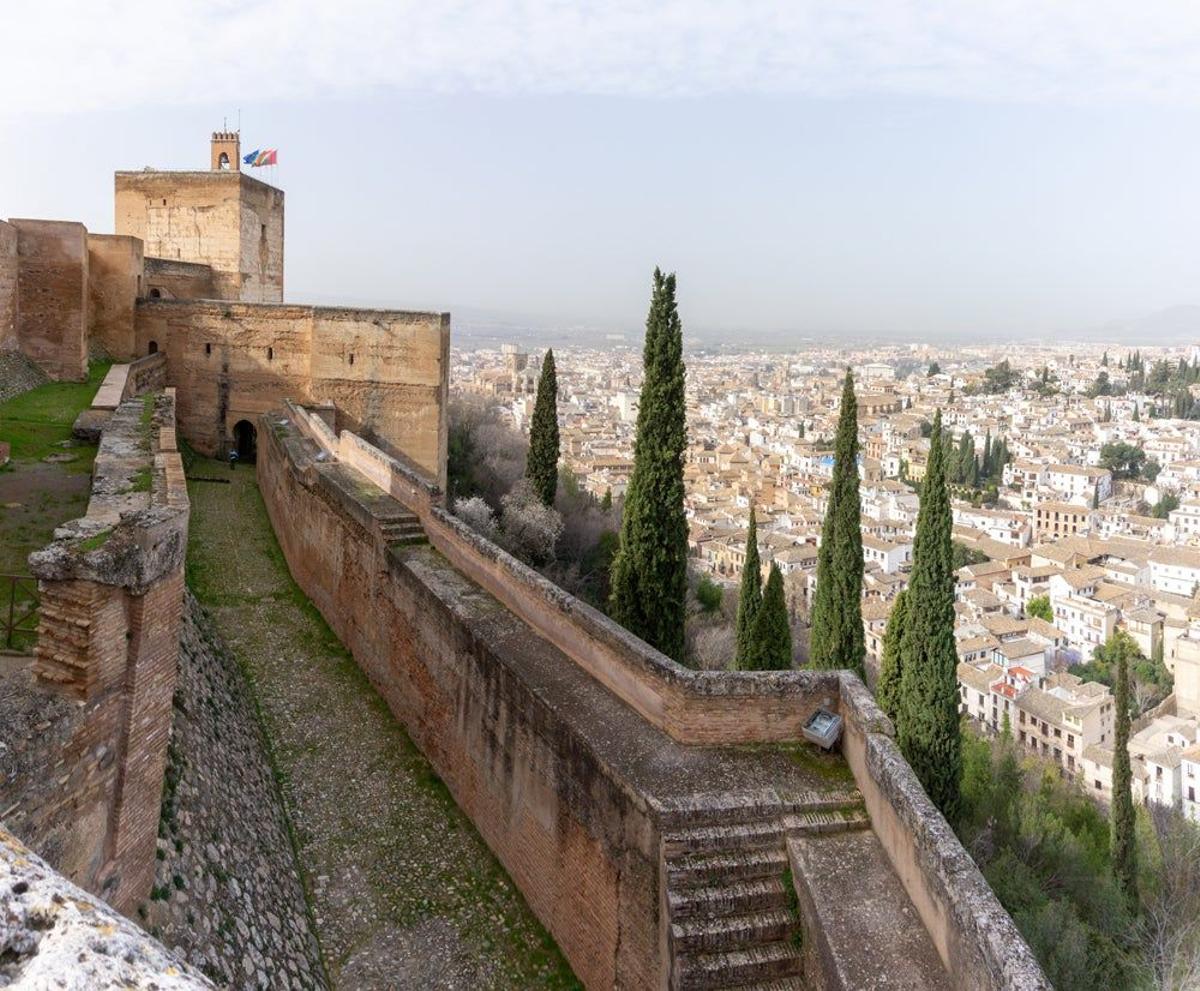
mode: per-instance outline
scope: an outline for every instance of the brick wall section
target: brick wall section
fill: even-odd
[[[142,294],[144,265],[141,242],[133,237],[93,234],[87,235],[90,334],[109,356],[118,361],[127,361],[136,358],[134,336],[134,311],[137,298]]]
[[[18,344],[16,320],[17,312],[17,274],[18,270],[17,239],[17,231],[13,226],[0,220],[0,350],[18,350]]]
[[[17,306],[17,334],[20,350],[55,380],[86,380],[89,299],[87,233],[82,223],[21,219],[14,219],[10,222],[17,232],[18,270]]]
[[[331,485],[324,474],[308,472],[284,451],[296,438],[283,439],[265,425],[260,431],[258,477],[265,501],[293,575],[327,619],[466,812],[589,988],[647,988],[660,986],[658,837],[644,801],[615,779],[562,713],[548,704],[511,666],[515,650],[549,650],[510,616],[428,550],[412,557],[388,553],[359,505]]]
[[[137,306],[138,353],[147,354],[151,343],[168,358],[168,381],[179,390],[179,429],[188,442],[206,455],[223,455],[237,421],[258,422],[258,418],[288,398],[307,403],[337,403],[338,417],[391,451],[407,457],[427,475],[444,483],[448,426],[449,315],[285,305],[256,305],[206,301],[146,301]]]
[[[174,442],[174,394],[168,389],[154,398],[148,423],[140,397],[123,402],[106,422],[94,470],[95,485],[86,516],[60,527],[52,544],[30,556],[30,568],[39,581],[41,599],[39,638],[32,672],[39,690],[75,701],[48,721],[46,740],[36,740],[45,774],[30,773],[7,822],[60,872],[128,915],[149,893],[154,875],[156,841],[182,619],[183,573],[188,511],[182,468]],[[133,482],[148,468],[152,476],[148,492]]]
[[[284,192],[236,171],[151,171],[147,172],[118,172],[115,176],[115,232],[143,239],[147,257],[211,265],[215,298],[251,302],[281,302],[283,298],[283,240]]]

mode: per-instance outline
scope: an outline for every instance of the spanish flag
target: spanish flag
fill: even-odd
[[[255,167],[277,164],[277,149],[264,149],[251,152],[243,157],[244,164]]]

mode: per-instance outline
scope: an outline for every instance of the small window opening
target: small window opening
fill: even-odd
[[[156,341],[150,340],[148,345],[148,354],[152,355],[158,352],[158,346]]]
[[[349,365],[353,365],[355,359],[353,353],[349,354]]]
[[[227,153],[221,151],[218,161],[218,165],[220,169],[227,170],[230,168],[230,161]]]
[[[269,361],[273,360],[273,348],[268,346],[267,355]]]
[[[152,299],[157,299],[161,298],[161,293],[160,289],[156,288],[152,288],[149,293],[149,297]]]
[[[211,355],[211,343],[205,343],[205,351],[206,355]]]
[[[162,200],[162,204],[164,207],[167,203],[167,202],[166,198],[163,198]]]

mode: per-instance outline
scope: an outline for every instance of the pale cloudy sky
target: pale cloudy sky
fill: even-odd
[[[244,142],[280,148],[276,179],[288,192],[288,295],[530,315],[573,325],[634,330],[644,315],[649,272],[655,263],[678,270],[685,323],[714,330],[934,334],[1048,333],[1200,301],[1200,5],[1194,2],[1079,0],[871,0],[711,3],[396,2],[43,0],[3,4],[0,70],[0,216],[61,216],[111,230],[111,172],[119,168],[205,166],[207,133],[242,112]]]

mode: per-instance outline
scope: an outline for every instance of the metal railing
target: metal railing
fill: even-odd
[[[0,574],[0,637],[6,650],[16,650],[35,639],[38,625],[37,615],[39,602],[37,581],[34,577],[26,575]]]

